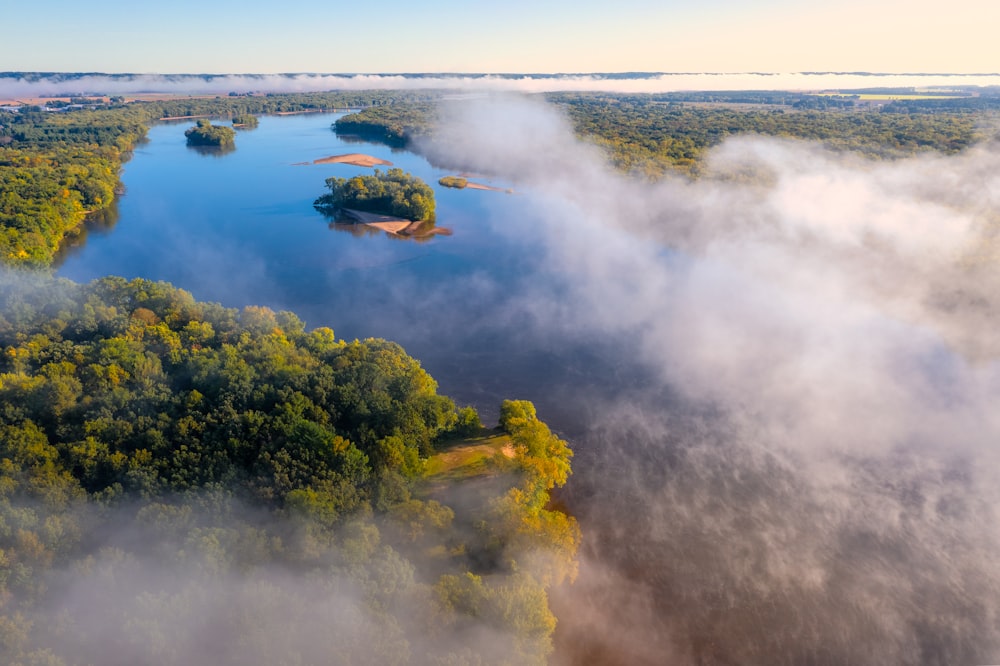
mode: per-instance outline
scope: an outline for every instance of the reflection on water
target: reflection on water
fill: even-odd
[[[53,266],[57,268],[69,257],[81,251],[86,244],[89,237],[109,234],[117,224],[120,218],[119,199],[115,198],[108,207],[89,213],[78,227],[65,238],[53,260]],[[122,187],[120,193],[125,192]]]
[[[201,155],[219,158],[230,154],[236,151],[236,147],[234,144],[230,144],[219,146],[215,146],[193,145],[187,144],[187,147],[191,150]]]
[[[357,238],[384,235],[390,239],[402,241],[410,241],[424,244],[437,236],[449,236],[453,235],[453,230],[446,227],[439,227],[432,221],[424,221],[407,227],[404,231],[398,232],[392,231],[376,224],[368,224],[335,220],[328,223],[329,228],[335,231],[349,234]]]
[[[356,134],[346,134],[336,133],[335,129],[331,127],[341,143],[350,145],[363,144],[371,145],[373,140]],[[385,142],[386,141],[379,141],[375,136],[374,141],[379,145],[384,147],[394,154],[408,153],[409,151],[406,147]]]

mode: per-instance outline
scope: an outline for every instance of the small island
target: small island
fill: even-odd
[[[207,119],[198,119],[196,126],[185,131],[188,146],[233,147],[235,142],[235,131],[231,128],[223,126],[214,125]]]
[[[350,179],[331,177],[324,182],[331,192],[316,199],[314,206],[323,213],[344,216],[345,211],[359,211],[414,221],[433,221],[435,217],[435,199],[433,189],[419,178],[398,168],[393,168],[384,172],[376,168],[373,175],[357,176]]]
[[[463,189],[467,187],[468,181],[466,178],[458,176],[445,176],[439,179],[439,185],[446,187],[458,189]]]
[[[509,188],[506,189],[469,181],[465,176],[443,176],[438,182],[440,186],[456,189],[468,189],[504,192],[512,194],[513,190]]]
[[[257,127],[259,123],[257,116],[250,114],[242,114],[233,117],[232,124],[234,128],[252,129]]]

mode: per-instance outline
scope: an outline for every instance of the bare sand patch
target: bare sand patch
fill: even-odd
[[[512,193],[512,190],[498,187],[491,186],[479,183],[467,182],[465,189],[472,189],[488,191],[494,191]]]
[[[348,154],[336,155],[318,159],[313,161],[312,164],[321,164],[340,163],[363,167],[386,166],[393,166],[392,162],[375,157],[370,155],[358,153],[350,153]]]

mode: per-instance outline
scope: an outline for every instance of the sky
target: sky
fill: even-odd
[[[696,4],[681,0],[551,1],[543,3],[513,0],[501,3],[385,0],[375,3],[340,3],[303,0],[292,3],[203,2],[135,3],[122,0],[48,0],[42,3],[10,3],[4,9],[4,38],[0,42],[0,71],[25,71],[165,73],[274,73],[297,72],[390,73],[405,72],[748,72],[850,71],[979,73],[1000,71],[993,29],[1000,21],[1000,4],[991,0],[941,2],[925,0],[846,0],[834,3],[799,0],[705,0]]]

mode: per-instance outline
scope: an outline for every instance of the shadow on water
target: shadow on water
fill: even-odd
[[[108,207],[89,213],[78,227],[63,242],[53,260],[53,267],[57,268],[69,257],[74,255],[83,250],[88,238],[92,236],[100,236],[108,234],[115,228],[120,218],[119,199],[115,198]]]
[[[212,146],[192,145],[188,144],[187,148],[201,155],[218,158],[228,155],[236,151],[236,146],[232,144],[221,146]]]

